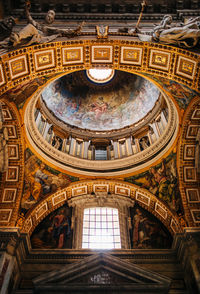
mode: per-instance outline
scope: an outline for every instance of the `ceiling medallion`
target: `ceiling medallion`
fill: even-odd
[[[113,69],[101,69],[93,68],[86,71],[87,77],[93,82],[98,83],[100,84],[109,82],[113,77],[115,73],[115,70]]]

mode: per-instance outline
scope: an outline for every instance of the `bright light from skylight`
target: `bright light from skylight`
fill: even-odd
[[[82,242],[82,248],[95,249],[121,249],[121,244],[120,233],[119,222],[118,209],[106,207],[96,207],[84,209],[83,229]]]
[[[104,83],[109,81],[113,78],[114,74],[114,70],[112,69],[94,69],[96,68],[87,70],[87,74],[88,78],[97,83]]]

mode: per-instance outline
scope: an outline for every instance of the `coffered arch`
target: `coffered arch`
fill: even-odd
[[[198,157],[197,145],[199,144],[197,136],[200,128],[200,96],[191,101],[184,115],[183,120],[181,134],[178,146],[177,160],[178,166],[180,189],[182,201],[183,205],[184,203],[185,216],[190,226],[200,226],[200,221],[198,216],[200,212],[199,206],[200,202],[200,193],[199,191],[200,175],[195,162],[199,160]]]
[[[95,195],[99,193],[109,197],[113,194],[119,201],[123,198],[126,200],[135,202],[145,209],[151,213],[164,224],[164,225],[170,232],[173,235],[182,231],[177,215],[163,202],[150,192],[135,185],[126,183],[122,181],[102,180],[89,180],[87,181],[76,182],[61,190],[49,196],[42,200],[32,209],[28,213],[25,218],[21,228],[22,232],[31,235],[31,234],[39,223],[49,214],[66,203],[70,203],[71,200],[75,200],[83,198],[82,200],[85,201],[87,197],[95,197]]]
[[[141,42],[131,37],[126,39],[88,40],[79,40],[56,42],[38,45],[23,48],[1,55],[0,70],[0,94],[2,94],[23,82],[31,80],[38,77],[54,75],[65,73],[66,74],[74,71],[86,69],[94,67],[107,67],[139,74],[153,74],[154,76],[163,77],[179,82],[197,91],[200,91],[200,69],[198,65],[200,58],[198,54],[182,49],[155,43]]]

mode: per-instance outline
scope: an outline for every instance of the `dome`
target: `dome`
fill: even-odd
[[[149,160],[155,161],[171,147],[176,137],[178,122],[177,112],[172,100],[150,81],[138,75],[121,71],[116,71],[112,79],[103,83],[95,82],[89,78],[86,70],[71,73],[54,80],[38,91],[30,100],[25,111],[25,123],[27,135],[31,144],[41,156],[59,168],[90,175],[105,175],[127,173],[147,166]]]
[[[116,71],[115,75],[111,81],[105,84],[98,84],[91,81],[85,73],[85,71],[81,71],[66,75],[50,83],[42,92],[42,98],[50,112],[55,115],[58,119],[67,124],[78,128],[91,130],[94,131],[102,131],[117,130],[134,124],[142,119],[151,111],[159,97],[160,91],[155,85],[142,77],[124,72]]]

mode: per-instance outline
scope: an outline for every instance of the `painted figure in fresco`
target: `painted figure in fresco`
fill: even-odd
[[[143,247],[145,242],[150,239],[149,238],[147,233],[146,226],[147,218],[143,216],[142,212],[141,212],[137,207],[136,212],[133,218],[133,247],[136,248],[141,248]]]
[[[75,75],[71,74],[63,77],[59,80],[55,81],[47,86],[42,93],[42,98],[48,107],[58,118],[71,125],[81,128],[95,130],[108,130],[122,128],[136,122],[146,115],[154,106],[159,96],[159,90],[154,85],[140,77],[136,77],[133,75],[122,75],[122,82],[121,86],[115,85],[116,88],[108,91],[105,86],[100,97],[98,88],[88,87],[88,83],[84,76],[80,72]],[[82,89],[79,93],[77,93],[77,89]]]
[[[71,229],[69,217],[68,218],[65,214],[65,210],[63,209],[54,217],[53,222],[52,231],[53,237],[56,242],[56,247],[60,249],[65,247],[65,245],[67,238],[69,235],[71,231]]]
[[[66,248],[71,248],[72,236],[71,213],[71,211],[67,205],[64,205],[63,207],[53,212],[43,220],[35,230],[32,235],[31,238],[31,243],[33,248],[53,248],[63,249]]]
[[[48,181],[49,175],[46,173],[45,168],[45,164],[42,163],[40,166],[33,161],[34,166],[31,172],[27,172],[26,175],[26,180],[28,184],[29,187],[23,197],[23,201],[28,200],[37,202],[42,192],[45,194],[50,192],[51,190],[51,186],[49,182]]]
[[[131,235],[132,241],[132,247],[135,248],[139,249],[158,248],[169,248],[171,243],[171,238],[162,228],[158,221],[152,216],[148,213],[141,209],[137,207],[132,209],[131,215],[132,223],[132,231]]]
[[[100,117],[101,117],[103,113],[107,111],[108,107],[108,103],[104,102],[104,98],[103,97],[99,97],[98,100],[99,101],[97,101],[92,104],[91,105],[91,110],[95,113],[95,117],[97,121]]]
[[[25,155],[29,156],[25,164],[25,180],[24,191],[21,204],[21,207],[26,210],[28,209],[43,197],[48,194],[54,192],[58,189],[64,188],[71,182],[69,176],[63,173],[55,174],[49,171],[46,167],[44,163],[40,163],[35,155],[28,155],[28,150]]]
[[[150,173],[153,177],[158,186],[157,194],[159,198],[165,201],[169,204],[172,203],[174,210],[175,208],[175,187],[173,183],[167,178],[164,162],[164,160],[161,164],[161,167],[157,169],[155,167],[151,167],[149,171]]]

